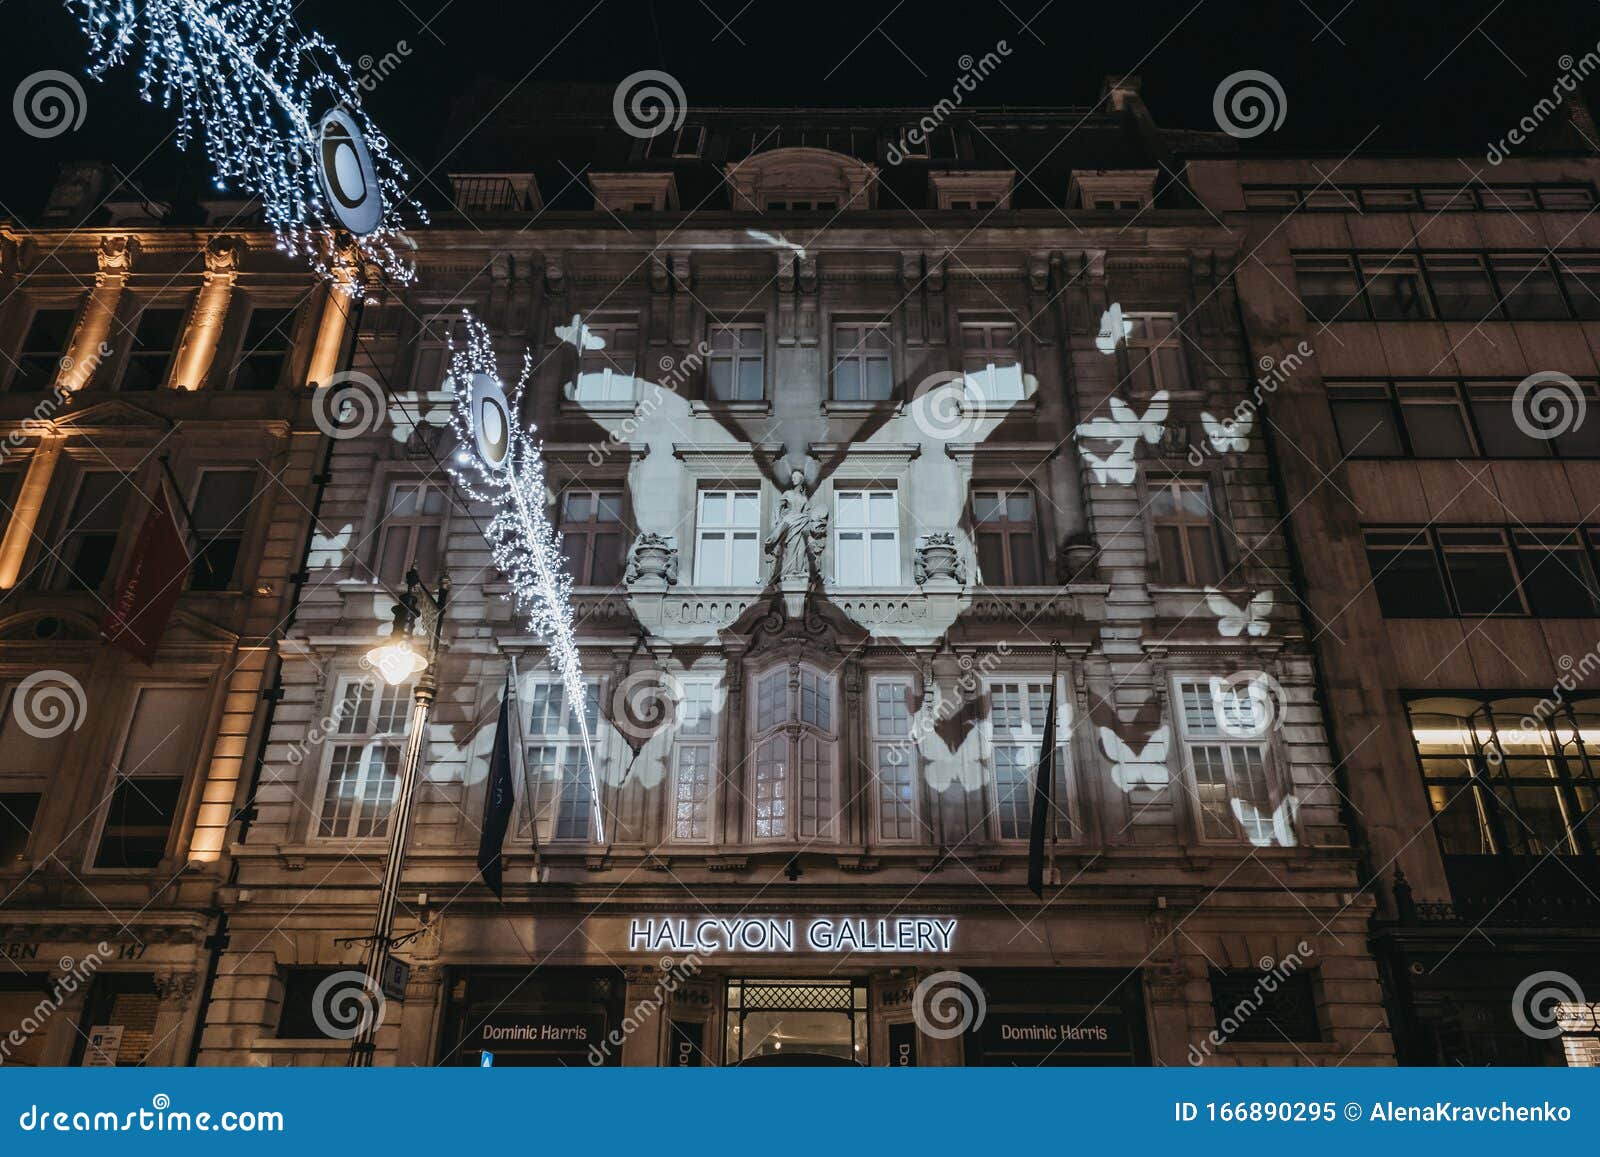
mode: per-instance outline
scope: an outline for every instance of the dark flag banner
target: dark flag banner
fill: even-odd
[[[484,882],[497,897],[502,897],[503,862],[502,851],[504,839],[514,810],[514,780],[512,772],[510,743],[512,685],[508,679],[498,718],[493,749],[489,767],[487,788],[477,861],[479,872]]]
[[[1045,840],[1050,817],[1056,735],[1057,697],[1057,662],[1053,659],[1049,698],[1035,780],[1032,804],[1028,872],[1028,888],[1042,900],[1044,870]]]
[[[117,584],[100,629],[102,639],[133,654],[148,664],[153,662],[164,630],[186,582],[191,562],[185,538],[176,521],[164,480],[158,480],[157,492]]]

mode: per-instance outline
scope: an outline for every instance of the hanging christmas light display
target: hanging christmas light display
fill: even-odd
[[[352,236],[361,260],[340,262],[356,277],[335,282],[353,292],[363,284],[364,265],[375,266],[390,281],[409,282],[415,266],[400,228],[401,205],[425,222],[425,213],[401,192],[402,169],[389,153],[387,142],[361,107],[358,82],[347,64],[320,33],[303,34],[294,26],[292,0],[63,0],[89,38],[92,76],[137,60],[141,96],[177,111],[180,148],[200,137],[220,191],[235,186],[261,201],[264,219],[288,254],[303,255],[321,273],[328,276],[336,256],[327,239],[337,230]]]
[[[547,516],[543,454],[532,425],[524,426],[520,418],[522,398],[533,368],[531,354],[525,350],[517,382],[508,395],[501,380],[490,332],[482,322],[464,310],[466,341],[459,349],[451,339],[450,386],[456,396],[451,418],[460,447],[450,469],[467,496],[493,506],[496,512],[485,531],[495,563],[511,584],[513,600],[535,634],[546,640],[552,662],[563,683],[567,704],[578,725],[587,761],[598,843],[605,843],[604,820],[587,719],[587,696],[573,629],[570,596],[571,585],[559,539]]]

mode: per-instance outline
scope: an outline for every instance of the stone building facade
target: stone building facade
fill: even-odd
[[[183,1064],[192,1062],[208,980],[227,930],[218,905],[240,801],[247,798],[277,665],[276,643],[300,589],[321,442],[304,384],[332,371],[337,334],[318,339],[328,295],[234,205],[209,205],[211,227],[173,228],[91,166],[71,166],[39,222],[0,227],[0,667],[5,707],[0,723],[0,1064]],[[188,512],[178,515],[194,562],[151,663],[101,642],[101,622],[163,476]]]
[[[360,963],[376,906],[409,692],[380,684],[361,658],[384,634],[408,565],[453,584],[397,927],[410,980],[383,1004],[378,1064],[782,1063],[1388,1063],[1393,1057],[1362,889],[1316,694],[1311,625],[1290,586],[1284,523],[1259,425],[1240,409],[1257,375],[1231,282],[1241,240],[1174,175],[1180,154],[1216,141],[1159,129],[1127,83],[1096,111],[965,112],[907,140],[925,110],[698,110],[674,131],[645,140],[619,131],[610,113],[507,107],[453,179],[458,204],[417,235],[417,285],[366,301],[344,370],[373,382],[373,413],[336,439],[293,626],[278,644],[282,689],[223,905],[228,921],[198,1058],[203,1064],[343,1064],[348,1050],[330,1002]],[[572,705],[514,614],[480,529],[493,512],[465,501],[451,481],[447,342],[464,306],[491,326],[507,378],[527,349],[533,369],[526,414],[544,441],[550,511],[564,533],[589,702]],[[514,670],[518,784],[503,899],[485,888],[474,867],[497,711]],[[1026,889],[1031,782],[1053,696],[1059,749],[1042,902]],[[981,1022],[947,1033],[929,994],[949,982],[984,1011]],[[591,722],[600,794],[594,811],[576,710]]]
[[[1559,1063],[1594,1053],[1597,935],[1600,923],[1600,876],[1596,871],[1595,614],[1600,613],[1593,557],[1600,445],[1595,409],[1600,278],[1593,124],[1575,101],[1538,141],[1506,158],[1193,159],[1185,171],[1198,196],[1242,242],[1234,277],[1251,355],[1279,358],[1303,343],[1315,351],[1263,390],[1271,434],[1344,789],[1378,906],[1373,941],[1395,1012],[1397,1052],[1403,1064]],[[1528,1007],[1537,992],[1570,1005],[1562,1025]]]

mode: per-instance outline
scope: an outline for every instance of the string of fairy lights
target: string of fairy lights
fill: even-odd
[[[177,111],[180,148],[201,140],[219,189],[237,188],[261,202],[263,218],[285,253],[303,258],[338,290],[354,295],[411,283],[417,274],[413,247],[403,230],[402,217],[426,224],[424,209],[401,190],[405,173],[361,103],[359,87],[349,66],[323,36],[296,28],[291,0],[63,0],[89,39],[92,77],[116,67],[135,64],[143,99]],[[606,838],[570,600],[571,583],[558,537],[547,515],[542,445],[520,418],[522,399],[533,365],[526,351],[517,383],[507,395],[487,326],[467,313],[465,346],[451,346],[451,374],[456,400],[451,420],[462,445],[449,469],[464,493],[496,510],[484,534],[529,629],[546,643],[582,736],[598,842]]]

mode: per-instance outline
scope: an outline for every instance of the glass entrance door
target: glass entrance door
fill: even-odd
[[[766,1065],[844,1065],[868,1063],[866,985],[848,980],[806,980],[734,979],[727,982],[726,1063]]]

